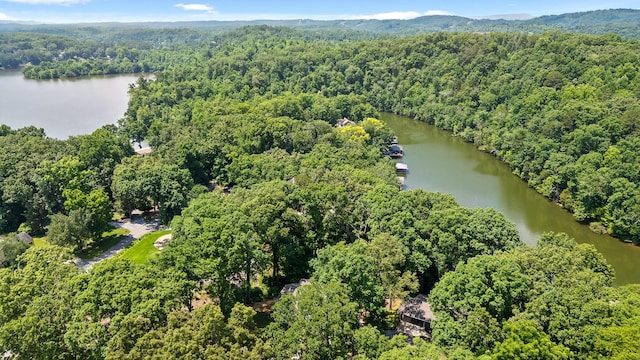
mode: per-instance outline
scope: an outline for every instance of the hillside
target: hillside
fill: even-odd
[[[640,10],[628,9],[610,9],[539,17],[527,20],[478,19],[456,16],[425,16],[408,20],[333,20],[327,21],[303,19],[295,20],[216,21],[180,22],[119,23],[49,25],[43,24],[39,25],[10,22],[0,22],[0,32],[34,32],[61,35],[84,39],[101,40],[138,40],[146,38],[150,29],[166,36],[167,29],[190,29],[194,32],[178,35],[183,36],[197,37],[203,33],[220,33],[247,26],[259,25],[282,26],[305,31],[319,31],[332,33],[347,32],[352,37],[374,37],[382,35],[412,35],[436,32],[502,32],[539,33],[556,30],[578,33],[592,34],[615,33],[625,38],[640,39]]]

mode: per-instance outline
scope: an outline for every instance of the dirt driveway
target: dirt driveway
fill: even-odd
[[[112,222],[110,224],[116,227],[121,227],[129,230],[130,234],[126,236],[118,243],[100,255],[92,259],[82,259],[77,257],[72,260],[76,265],[76,266],[86,272],[96,263],[112,257],[129,246],[134,240],[139,238],[148,233],[167,228],[160,225],[157,219],[146,222],[143,217],[138,215],[139,216],[132,216],[131,220]]]

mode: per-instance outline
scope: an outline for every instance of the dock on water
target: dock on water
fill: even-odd
[[[408,172],[408,165],[404,163],[399,162],[395,164],[397,174],[407,174]]]

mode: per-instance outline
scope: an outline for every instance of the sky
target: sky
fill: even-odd
[[[508,0],[504,1],[475,0],[329,0],[205,0],[70,0],[0,0],[0,20],[13,20],[49,23],[167,21],[283,19],[316,19],[321,20],[344,19],[406,19],[426,15],[455,15],[469,17],[478,17],[509,14],[525,14],[536,16],[615,8],[625,8],[640,9],[640,0]]]

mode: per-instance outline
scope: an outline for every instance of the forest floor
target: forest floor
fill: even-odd
[[[106,259],[111,258],[129,246],[137,239],[148,233],[159,230],[165,227],[160,225],[157,219],[146,219],[142,216],[138,214],[132,214],[130,219],[122,221],[112,222],[111,225],[127,229],[131,232],[122,238],[119,242],[98,256],[90,259],[83,259],[79,257],[74,258],[73,261],[77,267],[85,271],[88,271],[95,264]]]

